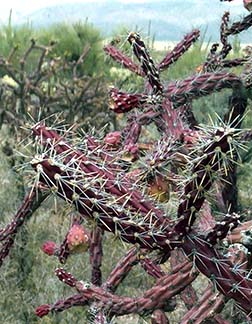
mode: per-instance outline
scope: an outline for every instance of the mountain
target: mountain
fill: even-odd
[[[116,1],[81,3],[70,3],[43,8],[28,15],[19,18],[18,22],[23,23],[29,21],[35,27],[46,26],[63,21],[70,22],[88,19],[89,22],[101,29],[104,35],[108,36],[120,26],[125,26],[130,30],[139,30],[146,34],[151,21],[151,34],[154,35],[156,40],[166,40],[175,41],[181,39],[182,36],[193,28],[200,28],[201,32],[207,30],[206,38],[211,38],[212,41],[217,41],[219,36],[219,25],[222,15],[227,8],[227,3],[222,3],[217,0],[211,0],[211,8],[209,8],[209,0],[158,0],[150,2],[124,2]],[[241,16],[247,12],[241,6],[232,7],[234,14]],[[243,33],[242,38],[242,42],[250,42],[249,33]]]

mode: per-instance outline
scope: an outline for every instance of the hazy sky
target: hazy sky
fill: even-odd
[[[112,2],[133,3],[131,2],[145,3],[150,2],[155,3],[155,0],[98,0],[94,1],[90,0],[0,0],[0,21],[5,22],[8,18],[10,10],[11,8],[13,12],[13,20],[15,20],[15,16],[25,15],[42,8],[59,4],[68,3],[73,3],[80,2],[78,3],[93,2],[100,2],[107,3]],[[235,7],[242,7],[242,0],[234,0],[233,2],[221,3],[219,4],[223,7],[231,8],[236,9]],[[211,6],[211,1],[221,2],[218,0],[193,0],[194,3],[205,3],[206,6]],[[169,2],[169,0],[165,0],[163,1]],[[215,13],[210,13],[213,14]]]

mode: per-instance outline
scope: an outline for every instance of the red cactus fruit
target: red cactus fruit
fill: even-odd
[[[69,231],[67,235],[67,241],[68,247],[71,253],[79,253],[87,251],[89,247],[90,238],[89,234],[84,228],[84,227],[78,224],[74,224]]]
[[[35,313],[37,316],[41,318],[46,315],[50,312],[50,305],[46,304],[42,305],[36,308]]]
[[[116,147],[120,144],[121,138],[121,132],[119,131],[113,131],[115,132],[111,132],[106,135],[104,139],[105,144],[107,144],[109,146]]]
[[[141,104],[142,99],[143,99],[141,94],[131,94],[120,91],[119,90],[115,88],[111,88],[109,94],[110,94],[109,107],[111,109],[116,113],[124,113],[129,111],[137,107]]]
[[[136,160],[137,160],[139,152],[139,148],[138,144],[130,143],[126,145],[125,145],[124,149],[124,153],[122,157],[122,160],[132,162]]]
[[[57,250],[58,250],[56,243],[52,241],[46,241],[42,246],[42,248],[41,248],[43,252],[50,256],[57,254]]]

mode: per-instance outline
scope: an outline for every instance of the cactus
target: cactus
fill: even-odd
[[[139,33],[130,32],[127,38],[139,65],[111,44],[105,46],[105,53],[124,67],[144,79],[145,87],[142,93],[128,93],[113,87],[109,92],[111,109],[115,114],[124,113],[128,117],[123,129],[99,136],[87,134],[79,136],[69,129],[52,126],[41,120],[30,128],[32,143],[28,155],[32,185],[31,193],[26,198],[11,223],[4,229],[0,230],[0,240],[4,242],[0,252],[1,264],[11,248],[17,231],[49,194],[57,196],[75,210],[76,214],[61,244],[50,241],[43,243],[42,250],[48,255],[58,257],[63,264],[77,253],[89,253],[91,272],[90,280],[84,282],[62,268],[57,268],[55,274],[59,280],[76,291],[73,295],[51,304],[45,304],[37,307],[35,313],[39,317],[63,311],[74,306],[88,307],[88,322],[93,323],[111,323],[114,317],[135,313],[150,319],[151,323],[169,323],[169,312],[176,310],[176,297],[180,296],[187,309],[179,323],[202,323],[206,321],[217,323],[227,323],[222,312],[228,300],[232,300],[247,317],[251,318],[252,299],[251,263],[249,259],[251,248],[251,221],[242,222],[242,217],[232,210],[218,217],[211,210],[209,201],[220,181],[234,175],[241,151],[246,148],[242,141],[251,137],[251,132],[241,130],[242,117],[246,109],[248,85],[241,76],[222,69],[243,64],[248,58],[239,58],[228,62],[226,58],[231,48],[227,37],[250,27],[251,17],[229,26],[229,16],[226,12],[222,18],[220,38],[222,48],[219,52],[216,44],[212,47],[202,70],[182,80],[166,83],[162,81],[161,73],[181,57],[199,36],[199,30],[194,30],[185,36],[183,40],[156,65]],[[200,98],[227,88],[233,91],[228,112],[216,125],[199,125],[192,111],[191,102]],[[106,278],[102,275],[103,238],[105,232],[109,232],[126,245],[132,245]],[[136,297],[122,296],[116,293],[117,288],[136,265],[154,280],[153,286]],[[159,139],[141,143],[146,125],[155,124],[159,133]],[[206,277],[209,284],[201,296],[192,284],[196,279]]]

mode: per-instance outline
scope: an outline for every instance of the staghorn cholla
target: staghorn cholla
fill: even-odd
[[[249,58],[226,61],[226,57],[231,49],[227,37],[250,27],[252,21],[246,19],[229,27],[229,15],[224,14],[221,29],[222,49],[217,53],[217,46],[213,46],[200,72],[183,80],[166,84],[161,81],[161,73],[181,57],[199,37],[199,31],[195,30],[188,34],[159,64],[155,64],[139,34],[133,32],[128,35],[128,40],[139,63],[137,64],[111,44],[105,46],[105,52],[125,68],[145,79],[145,91],[141,93],[127,93],[115,88],[110,89],[110,107],[116,113],[125,113],[129,116],[124,129],[107,134],[103,137],[86,134],[82,137],[77,136],[70,129],[48,126],[44,120],[31,127],[33,143],[29,162],[33,170],[32,188],[13,220],[5,229],[0,230],[0,240],[3,244],[0,250],[0,263],[7,256],[20,226],[27,220],[50,193],[59,197],[79,212],[60,246],[50,240],[41,247],[46,254],[58,257],[61,263],[66,263],[69,255],[89,251],[92,270],[90,281],[81,281],[62,268],[56,269],[55,273],[59,280],[76,290],[75,294],[52,304],[40,305],[36,310],[37,316],[42,317],[51,312],[60,312],[75,306],[89,307],[89,323],[111,323],[115,317],[134,313],[150,318],[151,323],[162,324],[169,323],[169,313],[176,308],[176,296],[180,296],[187,309],[179,323],[229,323],[220,313],[231,298],[249,320],[251,316],[252,300],[252,288],[250,256],[252,228],[251,221],[243,222],[239,214],[230,211],[235,210],[235,203],[223,194],[221,198],[227,209],[221,218],[213,215],[208,200],[212,197],[217,198],[216,188],[221,181],[234,177],[241,150],[246,149],[243,142],[251,137],[251,133],[240,130],[247,101],[246,91],[251,85],[245,82],[242,75],[227,72],[222,68],[247,63]],[[192,111],[191,101],[226,88],[231,88],[233,92],[229,102],[229,109],[223,121],[219,120],[217,125],[199,125]],[[132,245],[103,282],[101,273],[102,253],[102,240],[104,231],[110,232],[123,242]],[[116,289],[136,264],[140,264],[144,272],[156,279],[154,286],[135,298],[116,295]],[[154,123],[161,136],[155,141],[141,143],[144,126]],[[192,284],[199,275],[203,275],[209,279],[209,284],[202,295],[198,295]],[[170,271],[163,270],[162,263],[169,263]],[[91,229],[86,228],[86,220],[90,220],[93,225]]]

